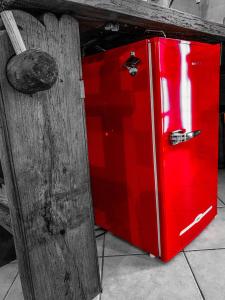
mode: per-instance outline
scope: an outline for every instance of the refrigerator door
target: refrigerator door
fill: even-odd
[[[148,40],[138,42],[114,49],[93,56],[87,57],[83,60],[83,67],[86,95],[85,103],[89,154],[91,183],[96,224],[149,253],[159,256],[156,210],[153,160],[152,149],[152,137],[148,57]]]
[[[160,217],[160,232],[162,248],[162,259],[166,261],[170,259],[187,245],[201,232],[217,213],[217,175],[218,153],[218,117],[219,81],[220,45],[212,45],[195,42],[191,42],[160,38],[156,38],[149,41],[149,63],[152,75],[151,84],[151,93],[154,97],[155,132],[156,140],[156,152]]]

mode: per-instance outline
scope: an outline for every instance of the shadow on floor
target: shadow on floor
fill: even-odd
[[[13,236],[2,227],[0,225],[0,267],[7,264],[12,261],[16,259],[15,247],[14,246]]]

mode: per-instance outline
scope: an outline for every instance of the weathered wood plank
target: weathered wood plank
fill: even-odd
[[[160,6],[140,0],[60,0],[54,1],[56,0],[1,0],[2,5],[8,8],[21,7],[25,9],[40,10],[46,10],[61,13],[67,11],[71,12],[79,18],[91,18],[123,22],[130,24],[158,29],[185,35],[196,35],[200,37],[205,35],[210,36],[215,36],[218,40],[225,41],[225,26],[207,21],[200,18],[199,17],[175,10]]]
[[[59,20],[53,15],[46,15],[42,18],[44,25],[29,14],[17,10],[14,14],[27,48],[39,48],[46,51],[56,59],[59,67],[59,79],[51,90],[33,95],[25,95],[14,90],[8,83],[5,71],[7,62],[13,51],[5,30],[0,32],[0,50],[1,54],[0,67],[0,113],[2,122],[3,140],[0,144],[1,156],[12,220],[12,225],[19,263],[21,278],[25,299],[46,300],[66,299],[71,300],[83,300],[92,299],[100,290],[97,256],[94,234],[94,227],[91,203],[86,143],[86,135],[83,102],[80,89],[81,69],[79,37],[79,30],[77,21],[69,16],[64,16]]]

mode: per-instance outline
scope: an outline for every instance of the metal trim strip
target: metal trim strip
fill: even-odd
[[[152,59],[152,55],[151,44],[149,41],[148,45],[149,59],[149,67],[150,87],[150,97],[151,111],[152,139],[153,157],[154,173],[155,193],[156,208],[157,224],[158,244],[159,257],[160,255],[161,257],[161,245],[160,218],[159,203],[158,182],[157,162],[156,151],[156,145],[155,124],[155,118],[154,113],[155,115],[154,106],[154,95],[153,80]]]
[[[179,235],[181,236],[189,230],[195,225],[201,221],[203,217],[204,217],[212,210],[213,206],[210,206],[206,211],[198,215],[193,222],[186,227],[181,231]]]

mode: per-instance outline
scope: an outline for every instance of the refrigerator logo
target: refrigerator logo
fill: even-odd
[[[181,236],[185,233],[195,225],[201,221],[203,217],[204,217],[211,211],[213,206],[210,206],[206,211],[198,215],[193,222],[181,231],[179,235]]]

